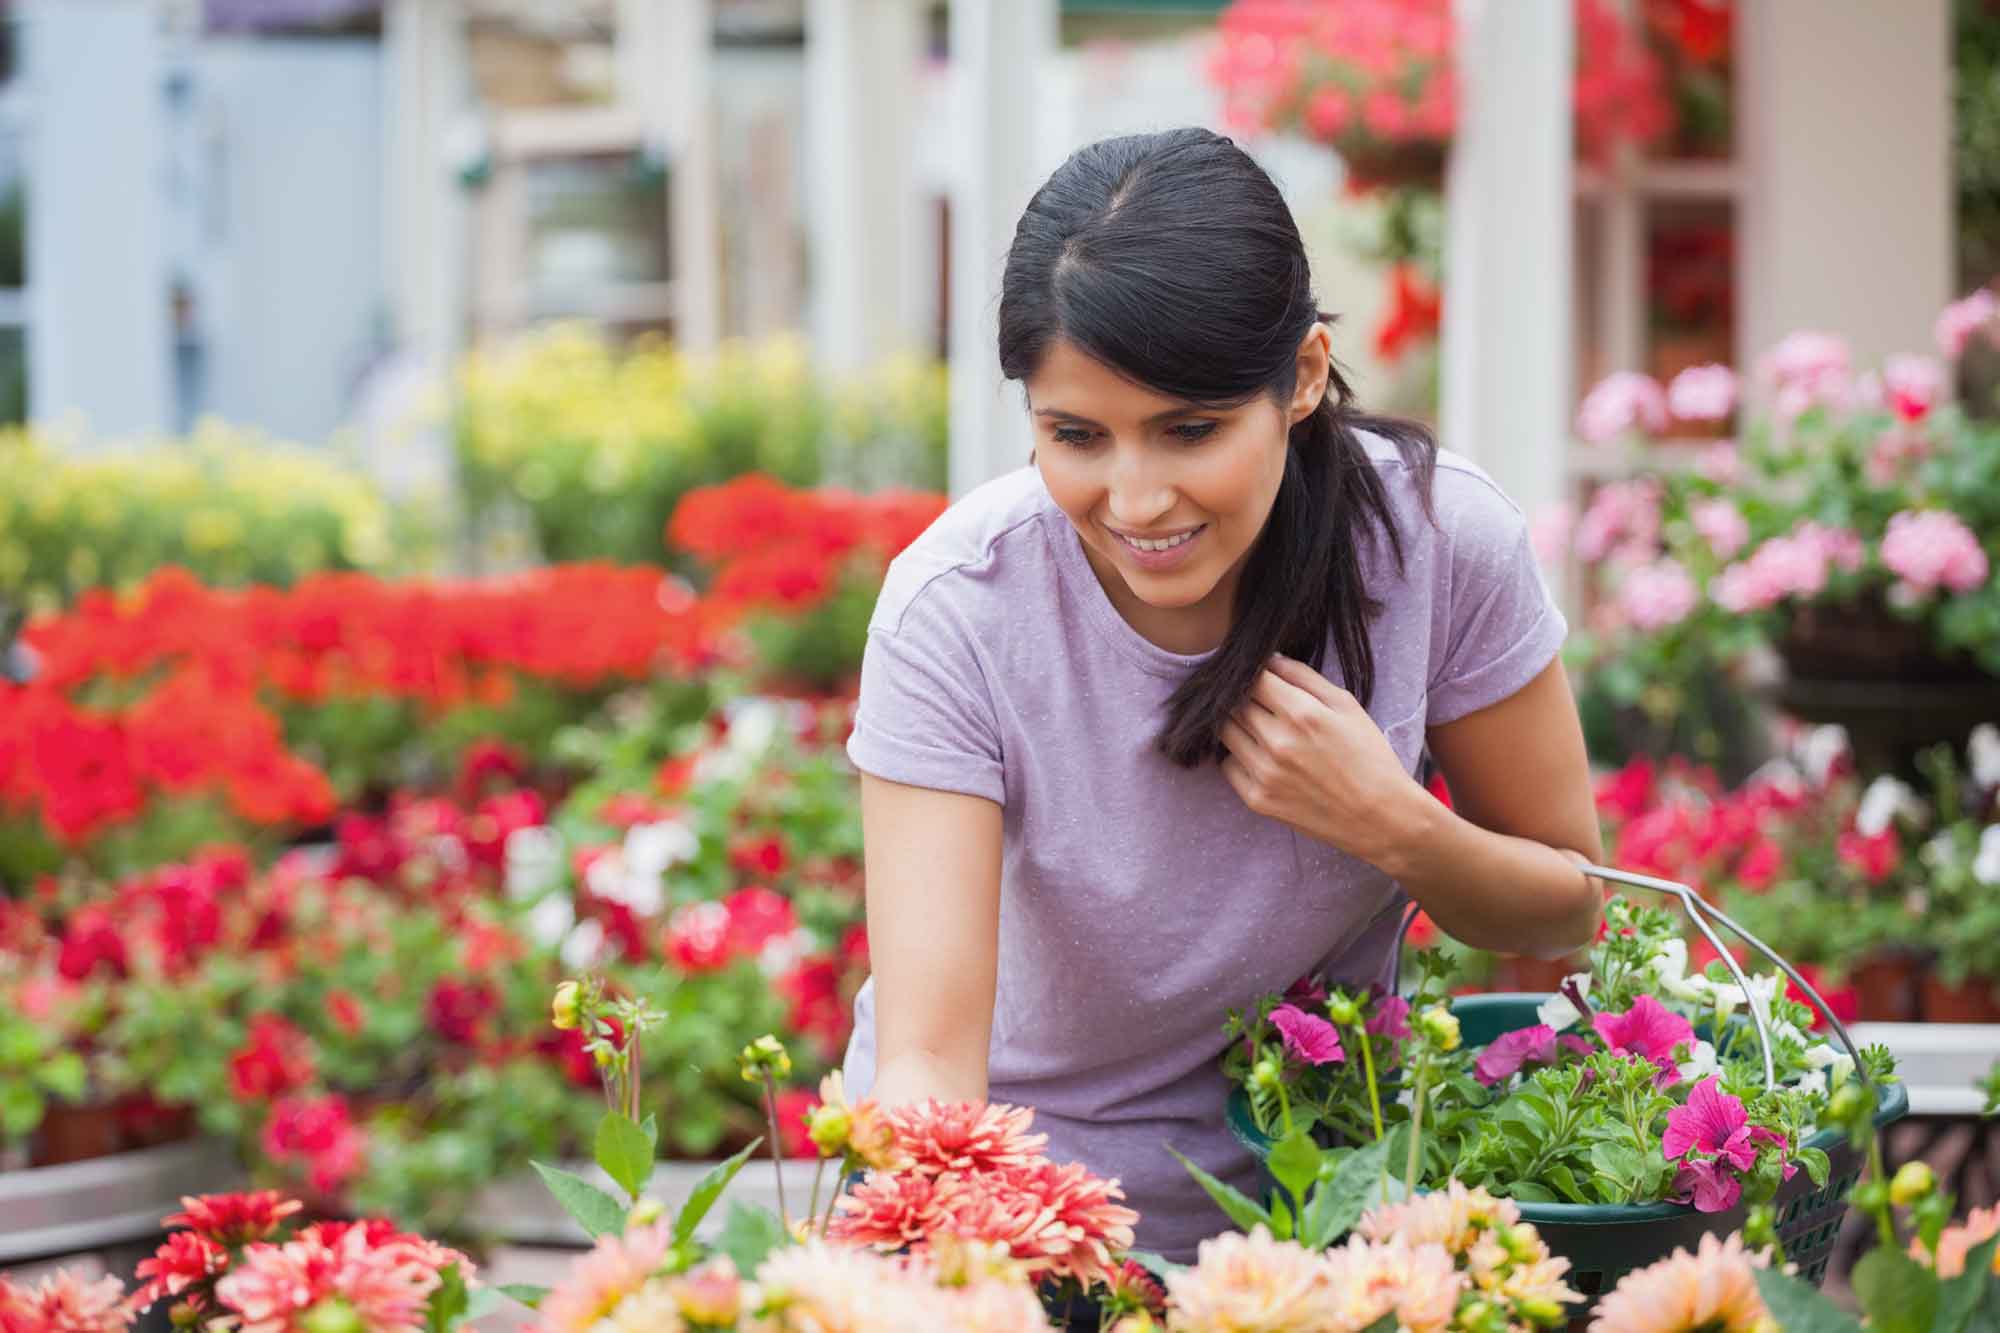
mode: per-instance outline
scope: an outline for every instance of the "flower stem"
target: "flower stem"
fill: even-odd
[[[809,1224],[814,1222],[818,1213],[820,1192],[824,1168],[827,1159],[822,1155],[816,1165],[808,1211],[807,1218]]]
[[[1366,1030],[1365,1021],[1357,1020],[1355,1028],[1362,1052],[1365,1075],[1368,1091],[1375,1139],[1379,1141],[1383,1137],[1384,1127],[1380,1108],[1377,1081],[1372,1059],[1372,1051]]]
[[[785,1198],[782,1168],[783,1153],[778,1114],[775,1099],[775,1080],[767,1067],[764,1072],[767,1115],[769,1123],[771,1149],[780,1214],[789,1234],[791,1227],[791,1221]]]
[[[1895,1248],[1897,1243],[1890,1202],[1885,1199],[1875,1214],[1880,1244],[1886,1248]],[[1886,1183],[1889,1178],[1885,1170],[1880,1147],[1880,1132],[1871,1127],[1869,1142],[1868,1178]]]
[[[1289,1102],[1289,1097],[1281,1080],[1277,1085],[1286,1137],[1291,1136],[1294,1131],[1293,1120]]]
[[[1413,1196],[1416,1188],[1420,1158],[1421,1132],[1430,1062],[1426,1059],[1419,1063],[1413,1098],[1410,1145],[1406,1169],[1406,1191]]]

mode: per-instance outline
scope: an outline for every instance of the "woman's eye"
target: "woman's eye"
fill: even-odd
[[[1051,436],[1054,441],[1066,445],[1081,446],[1090,442],[1091,432],[1079,427],[1059,426],[1052,429]]]
[[[1183,441],[1193,442],[1206,438],[1216,430],[1218,423],[1213,421],[1183,423],[1175,426],[1169,432]]]

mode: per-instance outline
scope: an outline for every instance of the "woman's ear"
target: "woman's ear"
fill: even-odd
[[[1289,416],[1289,424],[1295,425],[1317,410],[1327,391],[1332,364],[1330,334],[1325,323],[1315,322],[1298,348],[1294,395]]]

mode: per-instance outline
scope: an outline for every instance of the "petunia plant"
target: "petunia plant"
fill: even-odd
[[[1587,971],[1572,975],[1538,1007],[1536,1023],[1501,1033],[1476,1050],[1461,1046],[1456,1016],[1431,998],[1442,985],[1440,965],[1426,960],[1416,999],[1325,990],[1309,979],[1231,1019],[1224,1071],[1242,1085],[1250,1118],[1280,1147],[1308,1133],[1333,1146],[1388,1144],[1406,1189],[1435,1186],[1449,1178],[1523,1201],[1589,1204],[1675,1201],[1712,1213],[1765,1202],[1800,1169],[1824,1184],[1828,1157],[1805,1143],[1822,1121],[1831,1095],[1852,1084],[1854,1060],[1811,1035],[1812,1011],[1780,995],[1777,975],[1734,977],[1720,961],[1694,973],[1674,914],[1612,898]],[[1892,1062],[1884,1050],[1863,1053],[1871,1080],[1890,1078]]]

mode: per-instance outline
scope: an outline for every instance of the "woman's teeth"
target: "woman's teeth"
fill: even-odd
[[[1139,550],[1153,552],[1168,550],[1185,543],[1193,538],[1201,530],[1198,528],[1169,539],[1154,541],[1140,539],[1120,534],[1121,539]]]

